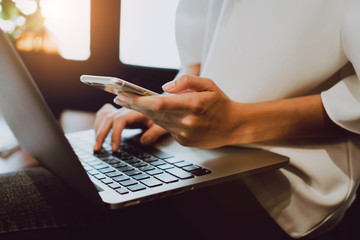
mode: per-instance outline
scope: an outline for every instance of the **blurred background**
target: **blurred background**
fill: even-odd
[[[78,80],[82,74],[89,74],[111,76],[116,76],[158,92],[161,92],[161,85],[173,79],[176,74],[180,64],[176,46],[174,26],[175,22],[175,12],[179,0],[12,0],[0,0],[0,26],[11,38],[54,114],[58,118],[61,112],[66,109],[89,111],[96,112],[105,102],[112,102],[114,96],[83,84]]]

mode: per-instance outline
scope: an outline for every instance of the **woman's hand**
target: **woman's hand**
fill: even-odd
[[[137,96],[125,93],[120,95],[114,99],[115,103],[142,113],[154,122],[168,131],[182,145],[194,147],[213,148],[231,144],[242,144],[277,139],[318,137],[337,136],[347,132],[331,121],[327,115],[323,106],[320,95],[316,95],[254,103],[239,103],[232,101],[209,79],[188,75],[184,75],[162,87],[166,92],[176,94],[169,96]]]
[[[145,145],[149,145],[154,143],[159,137],[167,133],[167,131],[159,126],[142,114],[125,108],[118,109],[114,107],[110,104],[105,104],[97,113],[95,122],[96,142],[94,147],[94,151],[99,151],[101,148],[104,141],[111,129],[112,129],[111,142],[113,152],[117,150],[120,144],[121,140],[121,134],[124,128],[148,128],[142,135],[140,139],[140,142]]]
[[[121,94],[114,99],[115,103],[142,113],[154,122],[170,132],[176,141],[185,146],[212,148],[230,144],[232,133],[234,126],[232,114],[234,111],[235,104],[209,79],[197,77],[192,75],[184,75],[179,78],[163,86],[164,91],[177,95],[163,96],[137,96],[126,93]]]

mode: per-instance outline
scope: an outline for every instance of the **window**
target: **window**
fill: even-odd
[[[59,53],[63,58],[74,60],[85,60],[89,58],[90,54],[90,0],[0,0],[0,27],[11,35],[12,38],[16,43],[17,48],[24,51],[41,51],[49,53]]]
[[[121,0],[120,40],[120,61],[126,64],[163,68],[171,68],[176,69],[180,67],[180,62],[175,39],[175,14],[177,5],[179,0]]]
[[[87,60],[90,56],[90,0],[42,0],[41,5],[42,13],[45,18],[45,25],[53,35],[59,49],[59,52],[61,56],[67,59],[78,60]]]

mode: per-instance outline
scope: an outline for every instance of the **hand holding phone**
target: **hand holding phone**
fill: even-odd
[[[126,92],[142,96],[151,96],[158,95],[158,93],[152,91],[144,88],[137,85],[118,78],[112,77],[101,76],[89,75],[82,75],[80,78],[81,82],[85,83],[86,84],[103,90],[111,93],[117,95],[122,92]]]

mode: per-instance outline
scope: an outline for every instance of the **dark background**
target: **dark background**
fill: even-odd
[[[120,13],[120,0],[91,0],[91,37],[90,41],[91,55],[89,59],[85,61],[76,61],[63,59],[60,55],[48,54],[40,52],[24,52],[20,51],[20,54],[54,114],[58,118],[62,110],[67,109],[90,111],[96,112],[103,104],[108,102],[112,103],[114,96],[110,94],[85,85],[80,82],[80,76],[84,74],[102,75],[109,76],[116,76],[161,93],[161,85],[168,81],[172,80],[176,74],[178,70],[150,68],[123,64],[119,61]]]

